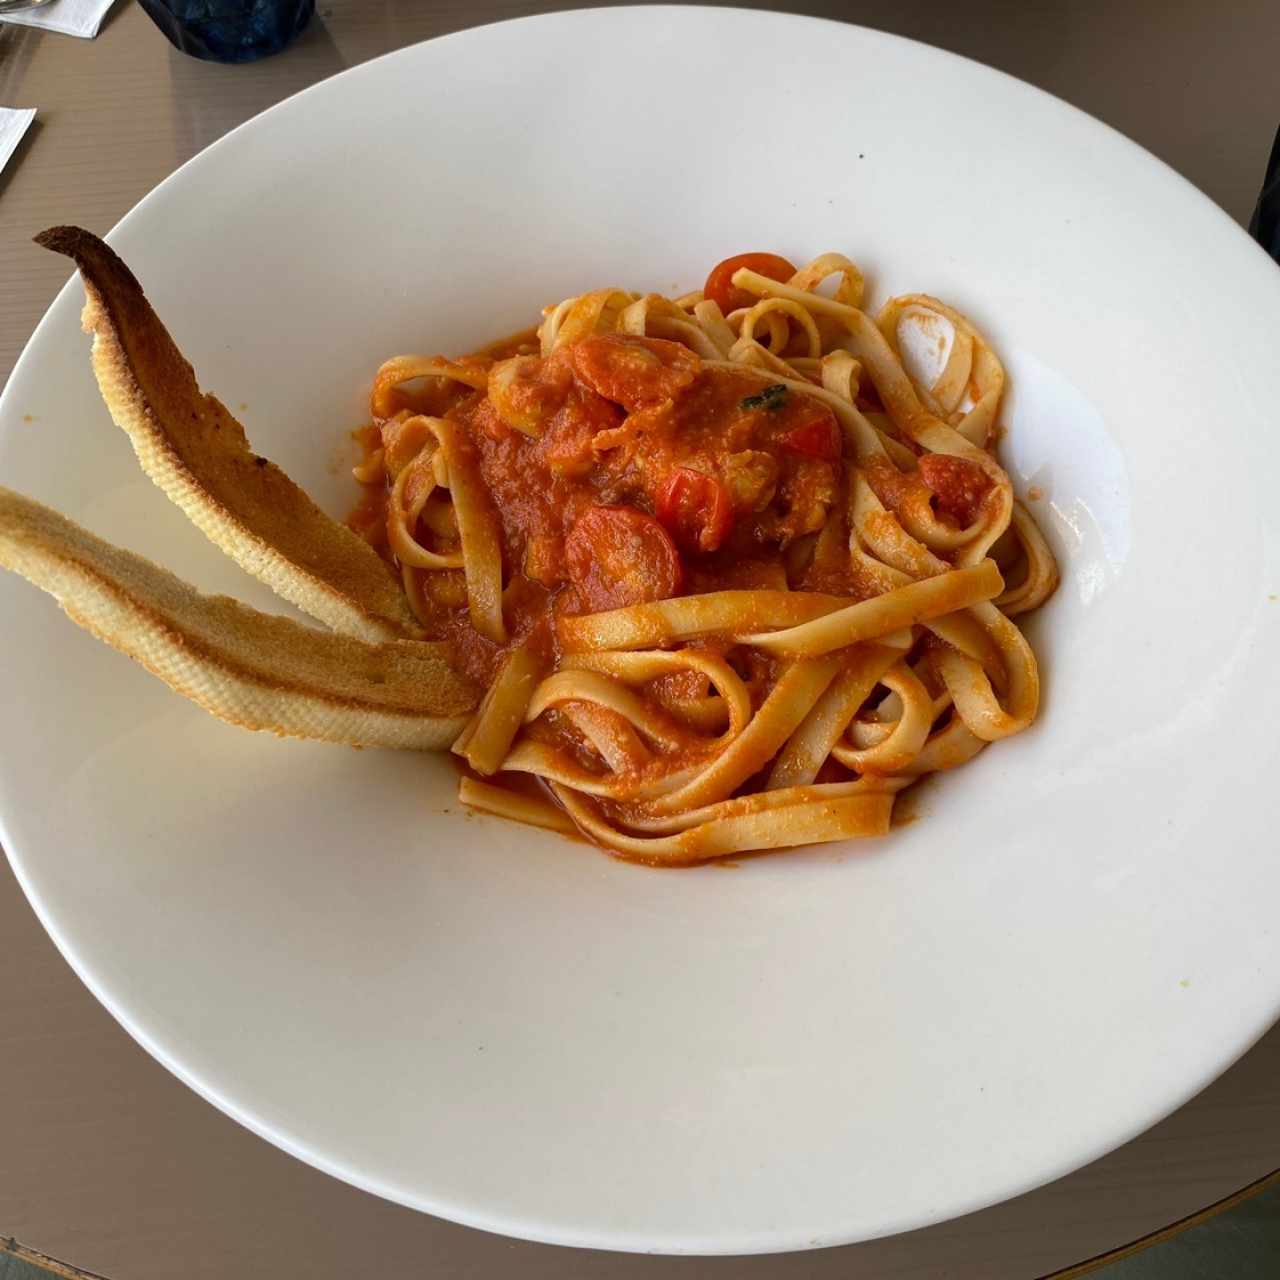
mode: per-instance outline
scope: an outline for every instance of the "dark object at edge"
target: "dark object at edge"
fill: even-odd
[[[1268,163],[1265,180],[1249,225],[1250,233],[1276,261],[1280,263],[1280,132],[1277,132]]]
[[[140,0],[140,4],[176,48],[197,58],[228,63],[248,62],[280,52],[305,28],[314,11],[314,0]]]

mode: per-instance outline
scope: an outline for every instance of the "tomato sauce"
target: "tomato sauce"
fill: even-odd
[[[867,480],[887,510],[898,512],[912,498],[930,503],[944,520],[960,528],[966,527],[976,519],[987,496],[993,488],[992,482],[979,465],[966,459],[944,454],[923,454],[915,471],[900,471],[886,459],[881,466],[866,468]]]
[[[919,471],[925,482],[936,497],[936,504],[939,511],[948,515],[963,529],[975,520],[986,496],[993,487],[992,482],[979,465],[964,458],[943,454],[927,454],[920,459]]]
[[[509,585],[504,594],[504,616],[508,629],[510,646],[525,645],[543,658],[548,669],[557,661],[559,654],[554,625],[555,603],[551,592],[520,574]],[[439,637],[449,642],[453,663],[459,672],[483,689],[491,682],[504,649],[480,634],[471,626],[464,599],[462,606],[448,610],[442,610],[438,627]]]
[[[381,553],[387,555],[386,513],[388,492],[384,483],[380,480],[372,484],[362,484],[360,500],[348,516],[346,522],[349,527]],[[367,462],[382,446],[382,435],[378,426],[369,424],[352,433],[352,438],[361,450],[362,462]]]
[[[710,367],[680,343],[621,335],[587,337],[544,358],[522,347],[489,365],[486,390],[456,388],[446,399],[438,388],[404,394],[456,422],[475,457],[498,521],[505,583],[504,610],[513,642],[530,643],[554,660],[555,614],[592,612],[693,591],[787,585],[787,547],[821,530],[841,493],[843,436],[831,410],[818,399],[791,391],[764,372]],[[453,582],[423,594],[435,631],[452,642],[465,675],[486,684],[502,651],[473,632]],[[377,545],[384,500],[372,486],[350,523]],[[403,414],[379,424],[387,458],[395,460]]]

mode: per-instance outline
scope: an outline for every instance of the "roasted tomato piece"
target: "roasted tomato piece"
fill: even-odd
[[[682,548],[695,552],[711,552],[717,550],[729,535],[734,522],[733,504],[727,488],[714,476],[686,467],[677,467],[664,481],[656,497],[656,511],[658,518]]]
[[[747,269],[780,282],[788,281],[795,273],[796,269],[787,259],[774,254],[757,252],[737,255],[724,260],[714,267],[707,278],[703,291],[705,297],[716,302],[724,314],[752,305],[759,300],[756,296],[732,284],[732,277],[739,269]]]
[[[683,566],[678,552],[666,530],[655,519],[631,507],[596,506],[588,509],[575,523],[565,543],[566,567],[584,608],[593,612],[664,599],[677,595],[683,585]]]
[[[832,413],[823,406],[814,406],[823,410],[823,416],[816,416],[788,430],[781,438],[781,446],[798,454],[827,461],[836,461],[841,457],[843,440],[839,426]]]
[[[671,341],[616,334],[588,337],[571,346],[571,355],[574,372],[581,381],[600,395],[625,407],[629,412],[670,399],[693,381],[702,365],[699,357],[682,344]]]

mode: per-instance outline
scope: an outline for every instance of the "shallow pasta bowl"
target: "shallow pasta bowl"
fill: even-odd
[[[399,350],[462,352],[528,323],[542,304],[606,283],[678,294],[728,252],[849,253],[879,296],[924,289],[968,313],[1004,359],[1011,379],[1003,457],[1052,538],[1064,584],[1030,629],[1045,675],[1044,712],[1034,728],[921,791],[914,820],[884,840],[669,874],[621,864],[558,837],[459,812],[454,770],[432,757],[275,741],[216,723],[80,633],[23,582],[0,579],[3,838],[17,874],[51,935],[86,982],[142,1045],[220,1108],[301,1158],[381,1195],[488,1229],[571,1244],[724,1253],[832,1244],[920,1226],[1013,1195],[1097,1156],[1173,1110],[1243,1052],[1280,1012],[1275,772],[1280,518],[1266,492],[1277,462],[1269,372],[1280,321],[1280,276],[1225,216],[1150,156],[1059,102],[972,63],[861,29],[746,12],[635,9],[558,15],[454,35],[354,69],[272,110],[209,149],[145,199],[111,235],[209,388],[243,417],[254,440],[336,515],[352,500],[347,432],[361,421],[371,370]],[[52,305],[0,400],[0,475],[16,487],[200,584],[272,610],[279,603],[200,538],[141,476],[92,383],[74,283]],[[800,68],[767,111],[743,111],[735,85],[766,48]]]

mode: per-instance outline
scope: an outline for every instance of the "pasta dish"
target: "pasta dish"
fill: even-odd
[[[601,288],[545,308],[540,325],[465,357],[397,356],[377,370],[357,477],[365,495],[346,525],[331,518],[275,463],[252,450],[244,428],[215,396],[205,393],[125,263],[87,230],[58,226],[36,238],[80,267],[97,385],[144,471],[215,545],[324,629],[200,592],[158,565],[106,542],[31,498],[0,488],[0,562],[53,595],[72,619],[223,720],[255,730],[359,746],[452,750],[463,769],[459,798],[473,809],[588,838],[622,858],[663,866],[887,832],[896,795],[926,774],[953,769],[1034,721],[1040,696],[1036,657],[1013,619],[1042,604],[1058,583],[1054,557],[995,455],[1005,374],[993,350],[963,315],[926,294],[896,297],[870,316],[858,267],[834,252],[798,268],[774,254],[746,254],[717,264],[701,290],[676,299]]]
[[[675,299],[604,287],[544,309],[540,326],[463,358],[397,356],[376,371],[358,476],[366,495],[348,522],[393,564],[423,633],[446,643],[451,665],[485,694],[451,748],[467,763],[460,799],[480,810],[555,829],[578,829],[609,850],[648,863],[687,863],[748,851],[885,833],[896,794],[925,774],[954,768],[1033,722],[1040,694],[1036,658],[1013,618],[1042,604],[1058,582],[1053,555],[994,455],[1005,375],[997,356],[963,315],[926,294],[895,297],[873,317],[863,310],[864,278],[851,260],[831,252],[798,269],[778,255],[754,253],[720,262],[700,291]]]

